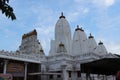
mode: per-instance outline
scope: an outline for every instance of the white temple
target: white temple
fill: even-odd
[[[80,64],[96,60],[107,57],[111,58],[118,57],[112,54],[107,51],[104,45],[101,41],[97,44],[93,35],[91,33],[87,38],[87,36],[84,30],[78,25],[77,26],[74,32],[73,37],[71,35],[71,29],[69,24],[66,18],[62,13],[57,22],[55,26],[55,40],[51,40],[49,55],[47,56],[46,56],[42,47],[40,43],[37,38],[37,34],[36,30],[33,30],[33,31],[23,35],[21,44],[19,48],[20,49],[15,52],[12,52],[0,51],[0,57],[5,58],[6,58],[23,61],[29,62],[38,63],[41,65],[41,72],[44,74],[48,74],[49,76],[49,77],[45,75],[41,76],[41,79],[39,80],[87,80],[85,79],[86,75],[82,73],[81,74]],[[100,80],[102,79],[98,79],[96,75],[92,75],[97,78],[96,79],[96,80]]]
[[[81,74],[80,64],[82,63],[86,63],[87,62],[92,61],[106,57],[111,57],[109,58],[116,57],[115,55],[108,53],[104,45],[101,41],[97,44],[93,36],[90,34],[88,38],[87,38],[86,34],[82,28],[79,28],[78,24],[77,27],[74,32],[73,39],[71,36],[71,31],[70,26],[68,22],[63,14],[64,13],[62,13],[57,22],[55,26],[55,40],[51,40],[51,45],[49,54],[46,59],[46,60],[41,63],[42,67],[41,66],[41,70],[44,70],[44,72],[58,73],[62,73],[61,78],[64,80],[85,80],[84,78],[84,74]],[[62,80],[58,78],[61,76],[54,75],[51,80]]]

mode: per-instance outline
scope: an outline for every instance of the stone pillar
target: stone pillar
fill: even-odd
[[[68,80],[68,75],[67,68],[66,70],[67,65],[62,65],[62,74],[63,80]]]
[[[57,75],[56,74],[52,75],[54,76],[54,80],[57,80]]]
[[[24,76],[24,80],[27,80],[27,67],[28,63],[25,62],[25,71]]]
[[[4,65],[3,74],[6,74],[7,70],[7,68],[8,60],[4,60]]]
[[[48,73],[46,76],[45,73],[47,73],[46,66],[43,64],[41,64],[41,71],[42,75],[41,76],[41,80],[49,80],[47,79],[48,77]]]

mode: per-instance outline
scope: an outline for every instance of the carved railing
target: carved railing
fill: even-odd
[[[14,59],[22,60],[29,61],[33,62],[31,61],[35,62],[39,62],[44,58],[46,57],[44,57],[39,54],[24,54],[18,51],[13,52],[13,51],[8,52],[10,51],[6,51],[2,50],[1,52],[0,50],[0,58],[3,58]]]

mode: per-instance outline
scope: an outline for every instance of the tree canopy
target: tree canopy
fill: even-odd
[[[13,8],[8,4],[9,2],[9,0],[0,0],[0,9],[3,15],[4,13],[6,17],[11,18],[11,20],[15,20],[16,18],[15,13],[14,15]]]

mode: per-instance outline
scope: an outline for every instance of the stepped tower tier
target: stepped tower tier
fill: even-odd
[[[55,40],[52,40],[51,43],[51,47],[50,54],[57,53],[57,49],[58,49],[60,43],[62,42],[63,43],[65,48],[66,48],[67,53],[70,53],[71,37],[71,32],[70,27],[68,22],[62,12],[61,15],[58,20],[55,26]]]

